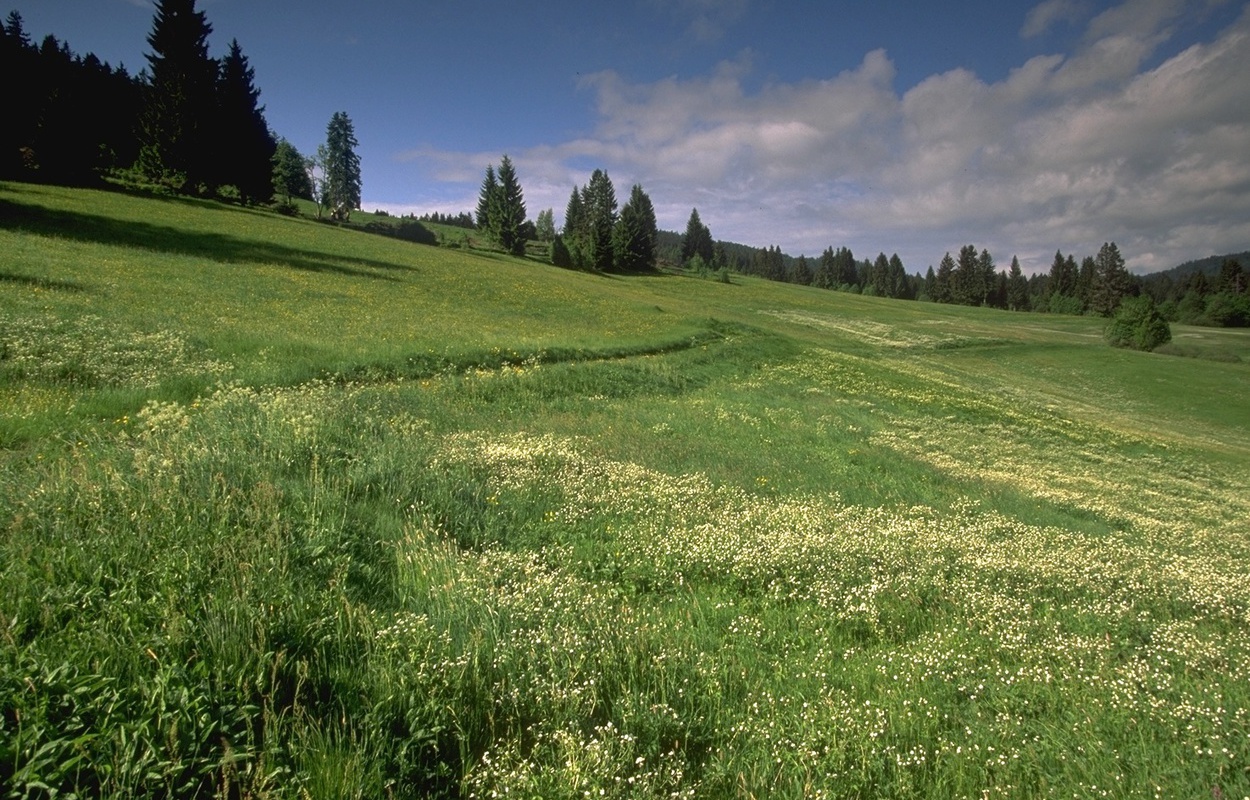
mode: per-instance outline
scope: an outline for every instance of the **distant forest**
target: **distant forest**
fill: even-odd
[[[345,219],[360,202],[359,167],[350,120],[338,113],[332,120],[328,145],[309,159],[268,129],[252,70],[236,40],[220,60],[207,55],[211,26],[192,0],[158,0],[148,43],[147,65],[137,76],[88,54],[81,57],[50,33],[36,44],[25,30],[20,14],[13,10],[0,26],[0,70],[12,77],[6,99],[7,122],[0,129],[0,179],[93,186],[106,179],[249,203],[270,203],[278,193],[280,209],[293,213],[292,196],[314,199],[336,219]],[[1111,316],[1124,298],[1148,297],[1168,321],[1215,326],[1250,326],[1250,282],[1242,263],[1250,265],[1250,252],[1213,257],[1143,277],[1130,275],[1114,241],[1081,258],[1057,251],[1049,272],[1024,276],[1014,256],[1008,268],[999,268],[989,251],[968,244],[923,273],[908,273],[897,255],[857,259],[848,248],[827,248],[818,258],[790,257],[775,246],[757,247],[713,239],[695,209],[685,234],[654,230],[654,222],[633,223],[644,254],[630,263],[664,263],[723,278],[733,272],[832,290],[899,299],[993,307],[1007,310]],[[523,253],[525,237],[552,242],[552,255],[575,267],[594,268],[613,259],[590,256],[611,249],[606,239],[597,247],[582,226],[555,234],[549,210],[540,214],[539,225],[526,221],[512,225],[521,242],[509,241],[507,249]],[[478,213],[428,214],[422,220],[468,228],[481,228],[481,208]]]

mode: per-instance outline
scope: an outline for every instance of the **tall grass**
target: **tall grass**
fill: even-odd
[[[0,199],[22,208],[0,230],[18,255],[0,289],[0,396],[5,400],[0,478],[0,789],[6,797],[941,797],[1250,796],[1250,502],[1244,493],[1250,419],[1231,399],[1250,385],[1246,365],[1117,352],[1098,344],[1096,322],[937,308],[757,283],[585,276],[211,206],[5,185]],[[327,268],[295,282],[288,257],[397,277],[394,282]],[[344,325],[340,339],[298,314],[302,307]],[[95,241],[60,226],[95,218]],[[221,240],[203,238],[225,217],[239,220]],[[465,292],[485,298],[450,322]],[[99,231],[117,223],[130,231],[106,242]],[[501,287],[529,286],[523,303]]]

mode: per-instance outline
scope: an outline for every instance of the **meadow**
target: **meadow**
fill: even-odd
[[[854,296],[734,276],[732,285],[680,275],[614,277],[573,272],[503,255],[419,245],[272,213],[195,201],[0,183],[0,696],[0,795],[7,797],[445,798],[1250,797],[1250,335],[1175,326],[1172,355],[1110,349],[1098,319],[1002,312]]]

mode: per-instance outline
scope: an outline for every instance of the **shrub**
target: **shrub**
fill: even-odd
[[[1112,346],[1149,351],[1172,340],[1170,327],[1149,296],[1141,296],[1124,300],[1105,330],[1105,337]]]

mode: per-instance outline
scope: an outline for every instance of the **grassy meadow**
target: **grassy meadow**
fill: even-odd
[[[734,277],[732,284],[674,275],[616,277],[572,272],[498,254],[418,245],[298,218],[195,201],[0,183],[0,797],[304,798],[738,798],[1250,797],[1250,335],[1175,326],[1170,355],[1115,350],[1103,344],[1100,320],[882,300]]]

